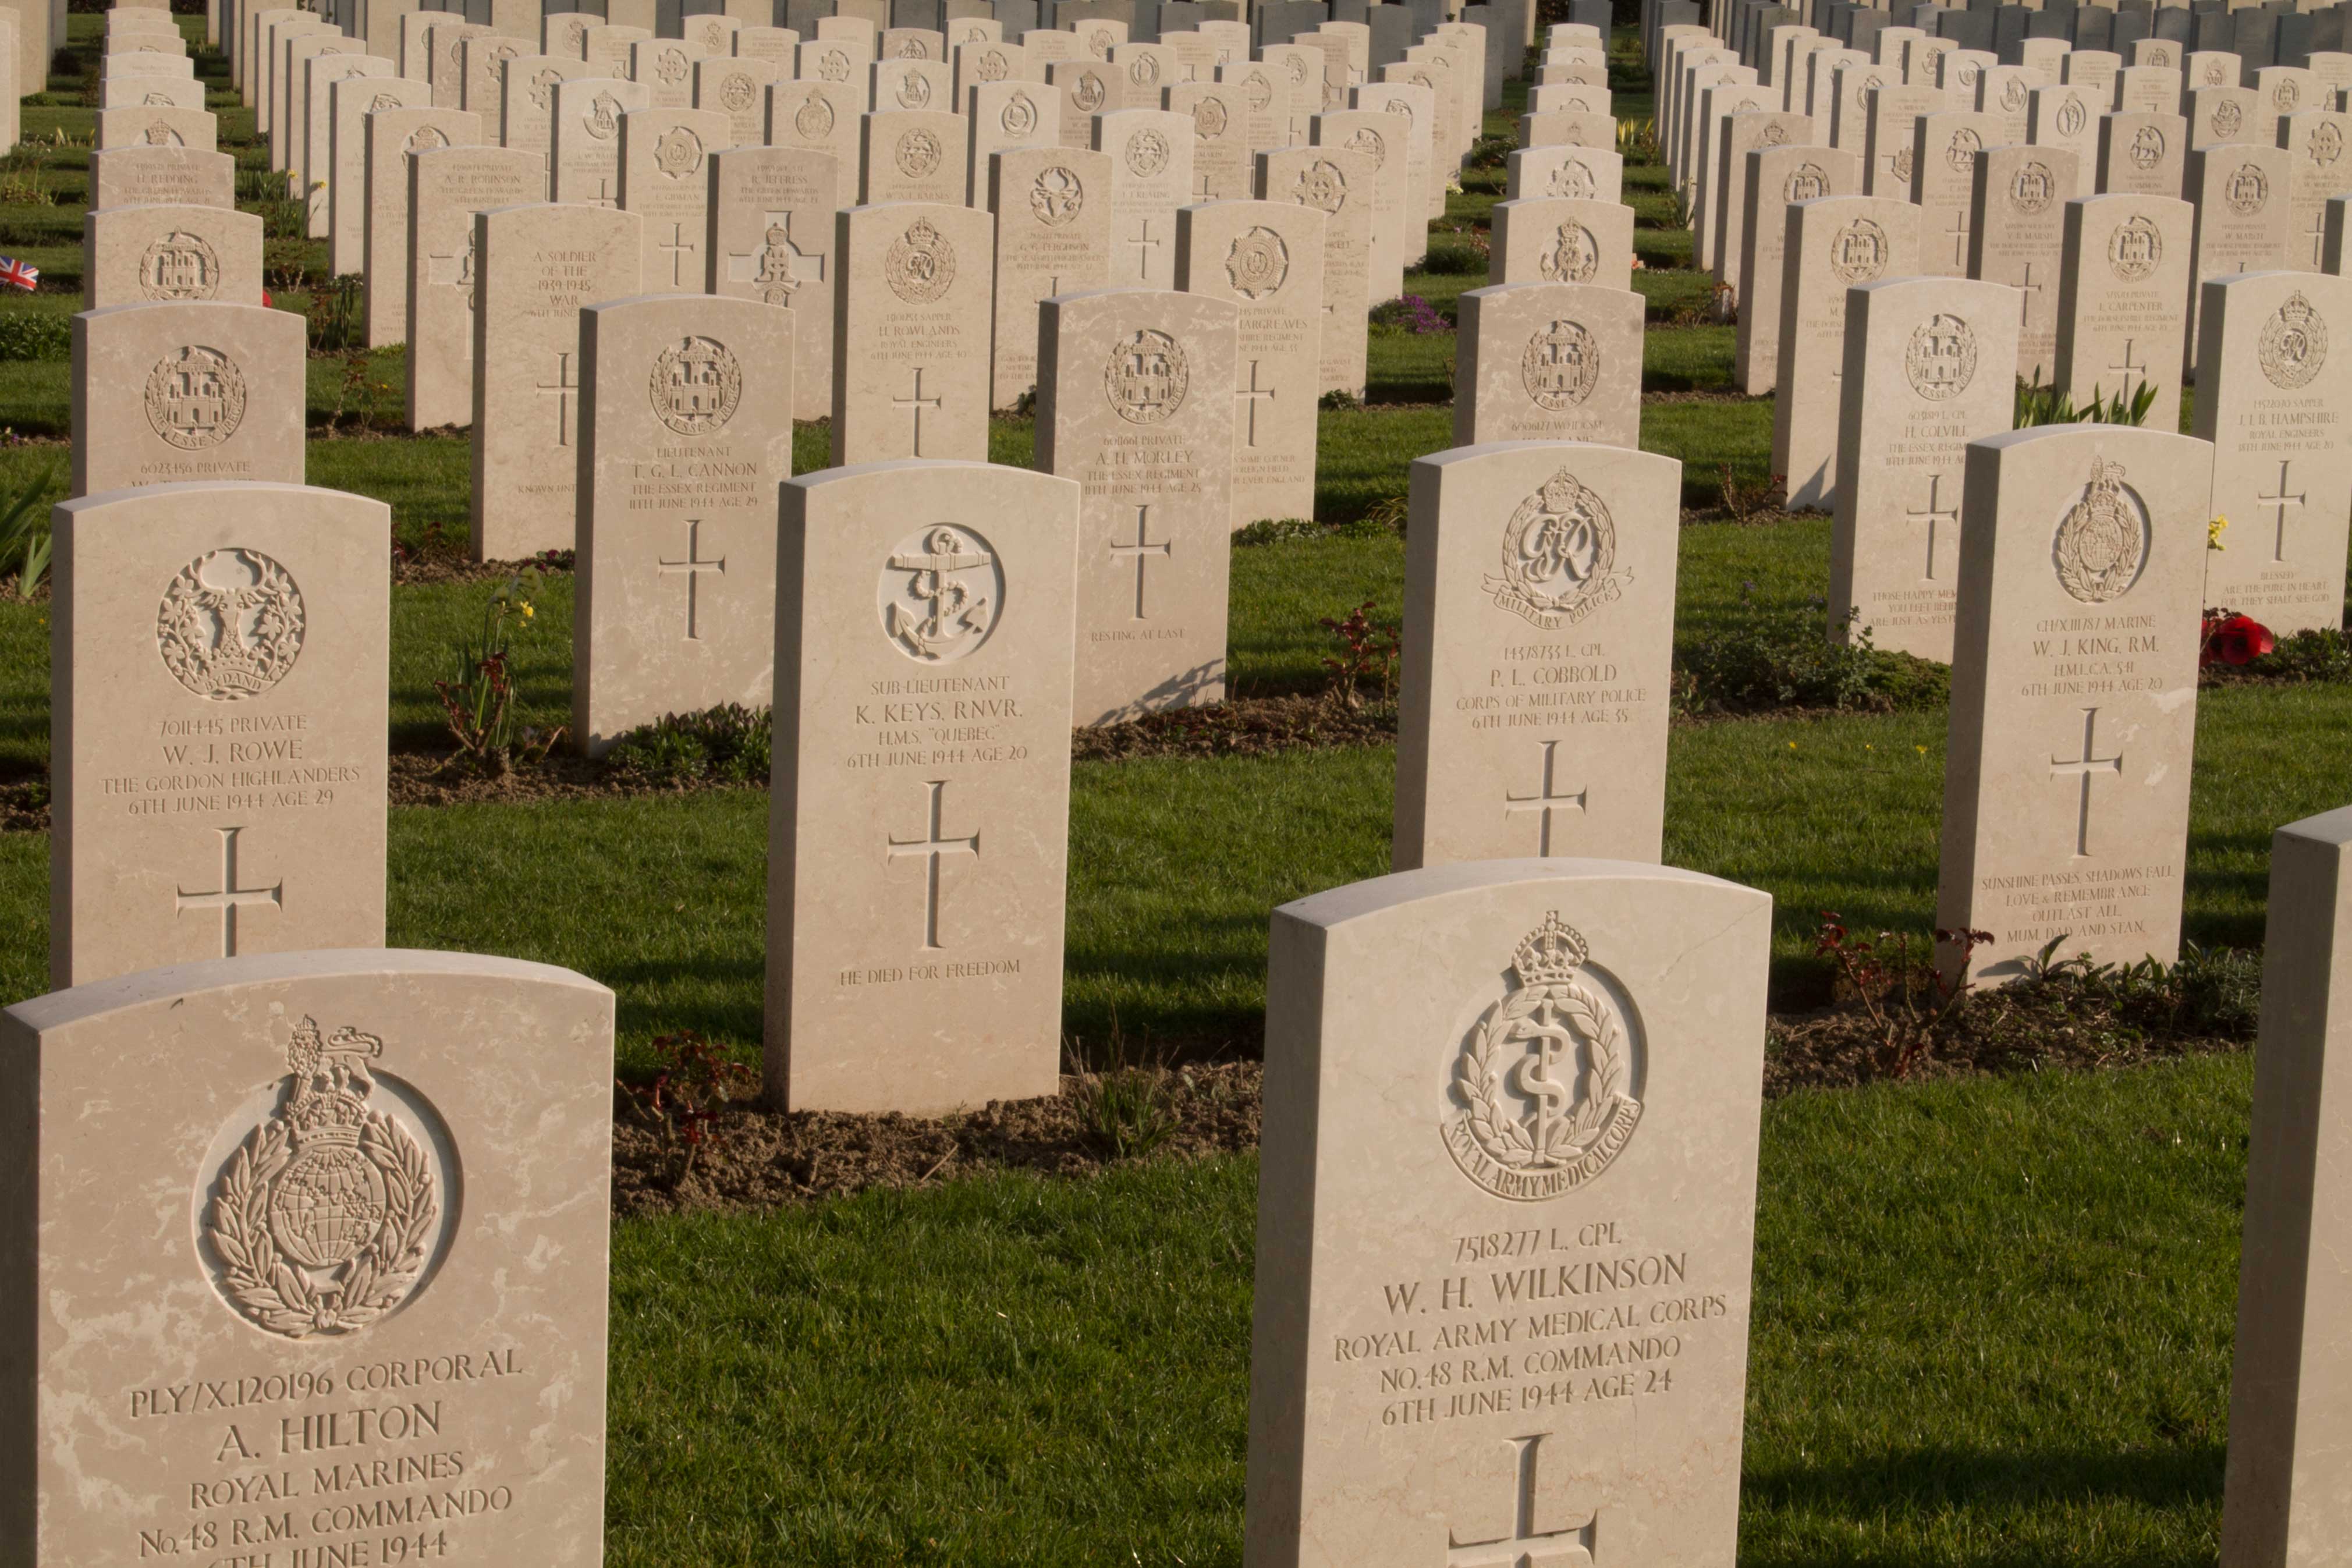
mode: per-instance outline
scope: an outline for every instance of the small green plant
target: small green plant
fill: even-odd
[[[1845,638],[1824,637],[1826,603],[1819,597],[1790,605],[1759,605],[1753,599],[1753,584],[1743,584],[1738,619],[1726,629],[1701,638],[1677,656],[1672,686],[1674,710],[1684,716],[1767,712],[1792,708],[1884,711],[1934,708],[1948,700],[1948,670],[1944,667],[1898,653],[1874,649],[1869,631],[1850,615]]]
[[[64,363],[71,358],[71,318],[66,314],[20,310],[0,314],[0,361]]]
[[[1334,674],[1338,699],[1349,708],[1362,708],[1366,702],[1359,686],[1377,681],[1381,702],[1390,701],[1394,693],[1401,647],[1401,629],[1393,624],[1372,621],[1371,613],[1377,601],[1367,599],[1342,619],[1322,618],[1318,623],[1339,640],[1341,652],[1323,658],[1324,667]]]
[[[1090,1135],[1107,1156],[1114,1160],[1140,1158],[1160,1147],[1179,1130],[1181,1121],[1164,1061],[1148,1060],[1149,1051],[1132,1048],[1113,1017],[1109,1039],[1100,1051],[1089,1051],[1084,1039],[1071,1038],[1066,1048],[1073,1078],[1069,1092],[1077,1104]]]
[[[1480,137],[1474,145],[1465,166],[1474,169],[1499,169],[1507,166],[1508,154],[1516,147],[1516,138],[1511,135],[1489,135]]]
[[[2127,395],[2122,392],[2105,397],[2095,384],[2086,403],[2077,405],[2070,395],[2050,385],[2030,383],[2021,377],[2016,384],[2013,429],[2072,423],[2104,423],[2131,426],[2142,426],[2156,399],[2157,388],[2143,380]]]
[[[2067,959],[2056,956],[2073,936],[2063,932],[2048,942],[2025,965],[2024,975],[2009,989],[2055,998],[2076,1009],[2104,1010],[2140,1031],[2244,1039],[2255,1035],[2260,1012],[2262,958],[2260,952],[2184,944],[2181,958],[2168,966],[2151,956],[2131,963],[2096,963],[2084,952]]]
[[[365,350],[363,280],[357,275],[346,275],[319,281],[310,290],[307,315],[308,346],[310,353],[327,354]],[[364,387],[366,359],[362,352],[355,374],[347,363],[345,391]],[[340,402],[336,412],[339,418],[343,410]]]
[[[674,788],[698,783],[765,784],[772,773],[772,719],[771,710],[730,704],[697,712],[669,715],[625,733],[604,758],[606,766],[616,776],[640,784]]]
[[[561,727],[547,735],[518,723],[513,711],[514,687],[510,668],[512,639],[536,617],[534,600],[543,583],[536,567],[520,572],[486,601],[478,637],[462,638],[455,655],[453,679],[433,682],[445,708],[449,730],[460,747],[459,755],[491,777],[508,776],[518,760],[535,763],[562,738]]]
[[[1310,519],[1289,518],[1286,519],[1264,519],[1250,522],[1233,535],[1233,547],[1259,547],[1302,540],[1325,538],[1331,532],[1325,526]]]
[[[52,557],[53,543],[47,506],[40,504],[56,479],[56,464],[52,463],[27,479],[24,486],[0,504],[0,574],[11,574],[5,580],[19,598],[30,599],[45,580]]]
[[[27,142],[0,156],[0,205],[49,206],[57,204],[60,198],[51,173],[50,154],[36,142]]]
[[[1656,123],[1653,118],[1639,121],[1628,120],[1620,121],[1617,129],[1618,152],[1627,163],[1648,163],[1656,162],[1657,154]]]
[[[1363,405],[1361,399],[1353,393],[1340,389],[1331,389],[1323,393],[1318,400],[1318,408],[1325,411],[1345,411],[1360,409]]]
[[[650,1045],[664,1065],[647,1085],[617,1084],[620,1095],[642,1123],[656,1131],[667,1157],[667,1183],[674,1188],[688,1174],[704,1145],[718,1141],[717,1120],[731,1100],[751,1096],[758,1079],[747,1066],[728,1058],[698,1033],[688,1030],[658,1037]]]

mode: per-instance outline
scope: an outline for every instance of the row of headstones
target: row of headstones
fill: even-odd
[[[0,1095],[18,1130],[0,1201],[0,1252],[17,1342],[0,1392],[21,1418],[0,1485],[0,1527],[31,1562],[215,1554],[225,1541],[262,1540],[307,1562],[601,1562],[606,1451],[613,993],[567,970],[471,954],[338,950],[196,963],[63,990],[0,1014]],[[1244,1533],[1253,1561],[1492,1563],[1730,1562],[1737,1540],[1748,1357],[1771,900],[1756,889],[1651,864],[1500,860],[1402,872],[1282,906],[1271,921]],[[2352,810],[2295,823],[2276,835],[2243,1231],[2222,1540],[2228,1562],[2284,1565],[2341,1522],[2328,1344],[2344,1294],[2326,1099],[2347,1042],[2327,1000],[2351,963]],[[860,1064],[870,1079],[923,1065],[880,1057]]]
[[[2232,53],[2251,68],[2298,63],[2305,56],[2346,49],[2347,13],[2337,2],[2228,5],[2221,0],[2151,5],[2146,0],[2063,0],[2040,5],[1976,5],[1958,7],[1904,0],[1885,7],[1857,4],[1853,0],[1811,0],[1795,8],[1750,0],[1716,5],[1708,16],[1677,0],[1650,0],[1644,6],[1644,44],[1651,45],[1664,26],[1702,23],[1744,51],[1780,25],[1803,25],[1847,47],[1870,50],[1879,32],[1926,37],[1938,47],[1990,53],[2013,65],[2038,47],[2064,47],[2124,55],[2143,42],[2169,44],[2183,51]]]

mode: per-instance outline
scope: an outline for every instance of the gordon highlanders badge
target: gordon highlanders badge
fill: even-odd
[[[293,578],[278,562],[252,549],[230,548],[212,552],[191,562],[168,584],[158,609],[156,629],[159,653],[167,670],[188,690],[209,700],[236,701],[270,690],[293,668],[303,645],[307,624],[304,600]]]

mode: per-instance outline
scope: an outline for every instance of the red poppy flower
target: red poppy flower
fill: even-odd
[[[2274,636],[2267,627],[2245,614],[2232,614],[2206,619],[2200,663],[2201,668],[2217,661],[2240,667],[2272,652],[2276,645]]]

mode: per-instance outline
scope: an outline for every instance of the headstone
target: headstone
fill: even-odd
[[[2116,105],[2118,112],[2171,114],[2178,110],[2182,79],[2175,68],[2158,66],[2134,66],[2126,68],[2117,75]]]
[[[1680,869],[1584,859],[1548,866],[1521,859],[1433,868],[1342,888],[1277,909],[1270,939],[1267,1089],[1259,1205],[1245,1542],[1253,1563],[1728,1563],[1734,1552],[1748,1342],[1764,1006],[1772,907],[1767,895]],[[1580,1372],[1599,1353],[1672,1363],[1672,1393],[1659,1365]],[[1624,1338],[1585,1338],[1597,1312],[1631,1321]],[[1423,1363],[1446,1367],[1448,1384],[1403,1375]],[[1504,1321],[1523,1336],[1491,1359]],[[1479,1387],[1452,1383],[1462,1363],[1480,1371]],[[1543,1308],[1507,1311],[1540,1291]]]
[[[1777,383],[1787,206],[1793,202],[1861,194],[1860,155],[1822,145],[1760,148],[1747,155],[1741,204],[1751,216],[1745,223],[1738,319],[1735,331],[1734,382],[1751,396],[1771,392]]]
[[[1303,519],[1314,516],[1321,369],[1320,344],[1325,216],[1315,208],[1290,203],[1252,201],[1189,205],[1178,213],[1178,286],[1189,292],[1232,300],[1240,306],[1238,354],[1234,376],[1233,524],[1235,530],[1263,519]]]
[[[140,108],[169,107],[204,112],[207,97],[204,84],[195,80],[149,77],[101,81],[99,105],[100,112]]]
[[[166,204],[235,207],[236,158],[230,153],[189,148],[142,144],[91,152],[88,156],[91,207]]]
[[[362,273],[365,265],[365,240],[369,212],[366,116],[381,110],[429,108],[429,87],[395,75],[349,79],[330,84],[331,108],[328,155],[333,171],[329,186],[329,271],[335,275]]]
[[[2001,130],[1997,117],[1971,111],[1948,110],[1919,116],[1914,127],[1912,200],[1922,208],[1921,270],[1929,276],[1966,278],[1970,247],[1971,196],[1975,163],[1985,147],[1996,144]]]
[[[1060,100],[1045,91],[1039,84],[1022,79],[976,84],[966,90],[963,115],[970,131],[965,205],[982,205],[988,202],[989,161],[993,153],[1024,147],[1063,145],[1059,133]]]
[[[590,69],[583,60],[557,56],[519,54],[503,62],[496,99],[499,144],[552,157],[558,88],[565,81],[587,79]],[[754,112],[755,134],[760,117]]]
[[[1995,114],[2002,121],[2002,145],[2025,145],[2030,136],[2032,93],[2040,83],[2038,74],[2022,67],[1990,67],[1980,78],[1973,106],[1980,111]]]
[[[1059,1072],[1079,485],[1066,479],[981,463],[895,462],[792,479],[782,493],[775,685],[776,724],[797,743],[777,747],[772,801],[765,1060],[770,1099],[793,1110],[892,1110],[921,1115],[1055,1092]],[[924,1024],[909,1029],[877,994],[918,1001]]]
[[[2098,120],[2106,99],[2081,87],[2052,86],[2032,89],[2028,136],[2031,144],[2066,151],[2075,155],[2080,179],[2095,180],[2097,164]],[[2088,184],[2068,195],[2070,198],[2093,194]]]
[[[1841,401],[1829,608],[1831,633],[1843,640],[1866,631],[1874,647],[1950,663],[1969,441],[2011,428],[2020,316],[2015,289],[2004,285],[1944,276],[1866,282],[1850,290]]]
[[[2184,187],[2195,208],[2185,371],[2195,364],[2199,350],[2198,286],[2209,278],[2242,272],[2276,269],[2286,265],[2290,242],[2290,171],[2286,151],[2277,146],[2219,144],[2196,148],[2189,153]],[[2177,428],[2169,418],[2159,427]]]
[[[436,22],[425,30],[429,76],[436,107],[466,109],[466,42],[472,38],[491,37],[490,27],[451,20]],[[486,127],[492,117],[485,115]]]
[[[1367,380],[1372,202],[1370,164],[1362,154],[1338,148],[1290,147],[1258,153],[1258,176],[1261,199],[1309,205],[1325,216],[1324,288],[1320,353],[1323,390],[1362,398]]]
[[[820,80],[779,81],[770,89],[767,142],[771,145],[795,147],[823,153],[834,159],[839,184],[835,208],[856,205],[861,173],[860,132],[863,89]]]
[[[50,976],[56,985],[89,984],[156,965],[320,946],[381,947],[384,936],[389,597],[383,567],[391,514],[382,501],[295,484],[197,481],[93,494],[57,508],[52,768],[58,826],[50,839]]]
[[[927,110],[953,112],[951,71],[944,63],[919,58],[891,58],[876,62],[869,69],[870,100],[875,111]]]
[[[1845,367],[1846,290],[1859,284],[1917,274],[1921,243],[1918,208],[1887,197],[1835,196],[1790,204],[1786,211],[1771,470],[1784,477],[1788,507],[1826,507],[1832,499],[1837,467],[1839,386]]]
[[[486,211],[476,217],[478,375],[474,378],[472,415],[472,543],[477,561],[515,560],[573,547],[581,447],[580,413],[584,376],[580,322],[583,307],[639,292],[643,223],[632,213],[572,205],[534,204]]]
[[[306,238],[330,239],[332,194],[337,176],[332,153],[334,87],[340,82],[388,83],[398,81],[392,60],[357,54],[318,55],[305,61],[306,90],[294,113],[295,144],[289,161],[289,176],[306,204]]]
[[[2281,119],[2279,144],[2286,153],[2288,166],[2289,237],[2284,265],[2294,269],[2315,272],[2324,270],[2326,202],[2352,177],[2352,165],[2346,164],[2344,153],[2352,142],[2352,115],[2339,110],[2311,109]]]
[[[658,37],[635,41],[631,47],[631,79],[649,88],[652,109],[685,110],[691,107],[693,91],[693,64],[703,56],[699,48],[680,39]]]
[[[2178,114],[2125,111],[2100,117],[2097,188],[2101,194],[2174,195],[2181,191],[2186,163],[2187,121]]]
[[[1567,146],[1514,150],[1507,157],[1507,198],[1551,196],[1622,203],[1623,157],[1612,152]]]
[[[1455,447],[1514,441],[1571,441],[1633,448],[1640,444],[1643,299],[1629,290],[1560,282],[1528,282],[1465,290],[1460,297],[1452,436]]]
[[[559,81],[554,89],[551,152],[554,200],[617,209],[621,195],[621,127],[626,113],[650,107],[650,90],[645,85],[615,79],[590,77]]]
[[[580,575],[574,616],[573,732],[584,752],[598,755],[627,731],[665,716],[730,704],[764,709],[771,701],[775,651],[776,493],[792,470],[794,330],[806,316],[754,300],[651,297],[606,300],[578,312],[583,386],[591,390],[581,418]]]
[[[104,307],[78,313],[72,321],[71,491],[74,495],[204,479],[301,483],[305,460],[305,330],[302,317],[250,304],[184,299]]]
[[[2053,384],[2082,405],[2095,394],[2129,397],[2142,383],[2156,389],[2147,427],[2168,432],[2177,428],[2189,291],[2191,286],[2190,241],[2194,214],[2189,203],[2161,196],[2095,196],[2067,204],[2060,271],[2061,291],[2055,342]]]
[[[411,431],[467,424],[472,416],[477,340],[475,308],[478,263],[474,214],[493,208],[539,202],[545,190],[544,161],[536,154],[514,149],[456,145],[408,153],[408,202],[405,404]]]
[[[1971,969],[1979,984],[2019,977],[2046,945],[2103,963],[2177,958],[2187,845],[2211,449],[2203,442],[2160,431],[2089,423],[2011,431],[1971,443],[1963,527],[1937,918],[1939,930],[1990,931]]]
[[[2352,416],[2352,358],[2331,351],[2331,324],[2352,321],[2352,279],[2275,270],[2210,279],[2202,284],[2204,340],[2198,372],[2194,435],[2213,444],[2212,514],[2232,521],[2206,564],[2205,605],[2248,613],[2280,636],[2311,628],[2342,628],[2347,519],[2352,519],[2352,448],[2344,438],[2347,416]]]
[[[846,209],[836,215],[835,365],[830,458],[838,467],[909,457],[984,460],[988,451],[991,344],[988,326],[993,298],[993,217],[988,213],[955,205],[903,203]]]
[[[583,58],[593,78],[633,80],[634,44],[652,37],[649,29],[611,22],[587,27],[583,42]],[[646,89],[650,100],[650,85]]]
[[[1111,157],[1109,204],[1111,226],[1111,281],[1116,284],[1165,289],[1174,286],[1177,270],[1176,210],[1192,200],[1192,124],[1190,117],[1154,108],[1107,111],[1092,120],[1093,147]],[[1065,104],[1063,130],[1067,145],[1071,110]]]
[[[373,110],[362,117],[365,202],[361,268],[365,285],[366,337],[370,348],[406,342],[408,286],[409,154],[454,146],[472,146],[479,142],[479,117],[461,110],[420,106]]]
[[[1295,113],[1288,73],[1278,62],[1244,59],[1216,67],[1216,81],[1239,92],[1244,121],[1243,132],[1246,146],[1255,153],[1308,144],[1303,112]]]
[[[713,155],[709,293],[793,310],[793,418],[814,420],[831,414],[835,353],[833,250],[837,173],[829,155],[798,147],[738,146]]]
[[[257,215],[207,205],[156,205],[86,210],[84,216],[83,288],[89,307],[186,300],[215,300],[258,307],[263,292],[263,220]]]
[[[2016,375],[2033,385],[2054,384],[2057,323],[2068,190],[2075,184],[2072,154],[2062,149],[2011,145],[1989,148],[1979,155],[1971,181],[1971,230],[1969,277],[2011,286],[2021,297],[2021,313]]]
[[[908,201],[963,205],[968,190],[968,127],[963,116],[943,109],[880,110],[862,117],[863,204]]]
[[[1064,145],[1087,148],[1095,133],[1094,117],[1129,108],[1124,76],[1099,60],[1081,59],[1050,61],[1047,65],[1048,86],[1060,100],[1059,121]],[[1150,96],[1155,101],[1146,107],[1156,113],[1156,92]]]
[[[274,1532],[260,1559],[381,1561],[383,1541],[423,1539],[457,1560],[592,1562],[603,1544],[614,995],[568,970],[453,952],[306,951],[174,966],[27,1001],[0,1016],[5,1096],[25,1127],[5,1217],[13,1317],[25,1325],[4,1394],[20,1418],[19,1458],[0,1513],[26,1562],[133,1561],[141,1542]],[[211,1510],[263,1475],[237,1452],[279,1456],[272,1479],[304,1489],[251,1515]],[[383,1489],[334,1500],[325,1487],[382,1473]],[[381,523],[364,565],[381,575]]]
[[[708,158],[729,143],[728,117],[716,111],[655,107],[624,113],[621,134],[621,207],[644,218],[642,286],[646,292],[700,292],[706,284],[709,179]]]
[[[483,116],[486,126],[499,126],[503,119],[507,66],[515,60],[531,57],[526,41],[489,31],[460,41],[460,88],[458,107]]]
[[[1210,82],[1183,82],[1169,87],[1162,95],[1169,110],[1190,121],[1192,143],[1192,174],[1189,201],[1245,199],[1254,194],[1254,160],[1240,88]]]
[[[2198,87],[2185,94],[2183,113],[2189,121],[2192,146],[2219,142],[2254,142],[2261,138],[2260,120],[2255,95],[2249,89],[2233,85]]]
[[[1232,448],[1229,386],[1234,384],[1239,308],[1231,301],[1171,291],[1118,289],[1066,294],[1043,305],[1038,373],[1038,467],[1078,482],[1084,491],[1078,524],[1077,647],[1074,721],[1087,725],[1127,721],[1154,711],[1218,701],[1224,694]]]
[[[1618,290],[1631,288],[1633,209],[1622,204],[1544,197],[1502,202],[1492,207],[1489,281],[1495,283],[1541,281],[1588,283]]]
[[[1405,202],[1401,214],[1402,235],[1400,254],[1403,266],[1414,265],[1425,257],[1430,221],[1442,214],[1446,181],[1439,169],[1440,158],[1433,141],[1433,95],[1417,84],[1373,83],[1353,90],[1355,109],[1381,114],[1382,133],[1388,143],[1400,149],[1405,163]]]
[[[1748,153],[1758,149],[1812,143],[1811,121],[1779,110],[1730,114],[1718,129],[1715,140],[1717,163],[1709,177],[1710,210],[1700,258],[1717,279],[1738,290],[1742,283],[1739,263],[1745,242],[1745,214],[1742,207]],[[1630,258],[1630,233],[1626,247]]]
[[[992,408],[1011,408],[1033,388],[1044,396],[1039,367],[1040,303],[1053,297],[1101,288],[1111,280],[1111,159],[1109,154],[1048,144],[1018,147],[993,154],[985,204],[995,216],[995,244]]]
[[[1401,295],[1410,236],[1427,233],[1411,205],[1407,138],[1400,134],[1391,117],[1378,111],[1347,110],[1310,115],[1310,132],[1315,145],[1335,147],[1360,154],[1370,166],[1372,205],[1372,240],[1367,291],[1375,305]]]

